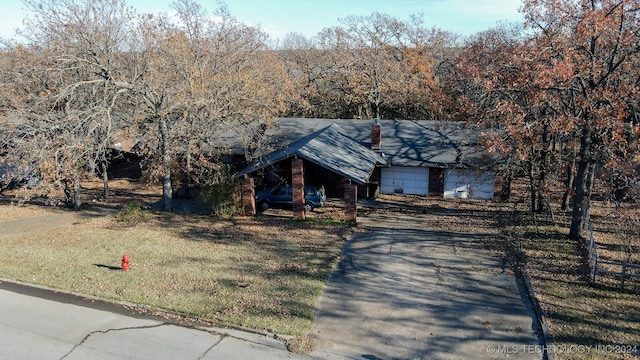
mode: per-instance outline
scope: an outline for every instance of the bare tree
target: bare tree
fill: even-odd
[[[37,172],[44,185],[64,191],[66,203],[77,209],[81,205],[80,182],[84,177],[93,175],[98,166],[106,167],[106,154],[116,123],[125,117],[120,109],[121,101],[130,88],[126,70],[118,64],[132,25],[133,15],[123,1],[114,0],[82,1],[26,0],[25,5],[34,14],[21,34],[30,41],[30,48],[36,59],[31,68],[21,67],[15,74],[20,80],[40,78],[41,84],[34,84],[29,100],[11,110],[13,120],[6,129],[14,139],[8,147],[15,163],[21,163]]]
[[[429,31],[424,28],[421,17],[415,16],[408,23],[384,14],[375,13],[367,17],[350,16],[341,20],[342,26],[324,29],[320,35],[320,47],[327,52],[331,58],[327,83],[335,98],[346,110],[344,115],[361,118],[401,117],[406,118],[438,118],[441,90],[434,68],[434,60],[431,56],[431,46],[429,42],[438,31]]]
[[[321,49],[318,40],[314,38],[309,39],[298,33],[289,33],[279,45],[277,52],[279,56],[279,62],[283,63],[288,70],[288,75],[295,85],[295,96],[291,99],[288,111],[284,116],[320,118],[329,118],[336,117],[337,109],[339,102],[331,99],[332,94],[330,83],[333,74],[336,70],[332,64],[330,50]]]
[[[173,170],[178,163],[183,170],[183,181],[193,181],[191,174],[195,155],[202,166],[210,166],[221,148],[218,140],[223,132],[235,131],[249,143],[254,137],[247,135],[247,131],[260,131],[261,127],[250,125],[257,122],[264,122],[285,105],[288,91],[279,78],[286,78],[284,70],[273,66],[270,52],[266,51],[266,35],[258,29],[244,25],[235,19],[224,5],[215,10],[212,17],[198,4],[189,0],[181,0],[173,4],[178,13],[179,22],[174,23],[165,17],[147,17],[142,23],[141,33],[143,61],[140,66],[142,76],[135,86],[144,104],[144,111],[137,115],[146,137],[146,147],[151,169],[155,169],[163,184],[164,210],[171,210],[175,178]]]

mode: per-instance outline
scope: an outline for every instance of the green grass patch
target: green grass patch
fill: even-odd
[[[133,210],[115,216],[82,221],[70,226],[49,231],[4,238],[0,245],[0,277],[48,286],[67,291],[146,305],[214,321],[222,325],[229,324],[287,335],[301,335],[310,327],[316,302],[340,253],[350,229],[340,225],[267,218],[214,219],[206,216],[157,214]],[[117,270],[125,252],[130,258],[130,271]]]

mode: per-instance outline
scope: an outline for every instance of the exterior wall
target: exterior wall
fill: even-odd
[[[380,194],[381,174],[381,167],[375,167],[371,175],[368,183],[364,185],[359,185],[358,190],[358,197],[366,199],[374,199]]]
[[[125,178],[132,179],[138,179],[142,176],[141,157],[134,153],[127,152],[110,149],[107,155],[109,162],[107,173],[109,179],[121,179]],[[98,176],[102,176],[100,167],[98,167]]]
[[[489,200],[494,198],[495,175],[490,172],[484,172],[466,169],[448,169],[445,171],[444,192],[444,198],[484,199]]]
[[[450,198],[493,199],[494,195],[500,193],[493,188],[499,189],[499,185],[494,174],[490,172],[484,173],[466,169],[445,169],[410,167],[375,168],[370,180],[371,184],[357,185],[357,197],[362,198],[373,198],[378,192],[384,194],[406,194]],[[324,187],[328,197],[337,198],[345,198],[345,186],[349,182],[345,178],[314,164],[301,160],[303,164],[303,176],[305,184],[318,187]],[[280,179],[280,183],[286,183],[292,185],[292,160],[286,160],[275,165],[276,173],[272,178]],[[267,186],[264,181],[256,181],[256,188],[263,188]],[[389,169],[395,169],[390,172]]]
[[[462,198],[491,200],[494,196],[496,179],[494,174],[490,172],[483,172],[466,169],[442,169],[411,167],[391,167],[381,169],[380,191],[384,194],[405,194],[451,198]]]

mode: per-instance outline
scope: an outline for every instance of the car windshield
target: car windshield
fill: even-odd
[[[277,186],[272,189],[271,193],[275,195],[287,195],[287,186]]]
[[[273,195],[279,195],[277,196],[287,195],[291,195],[292,193],[292,189],[290,186],[284,185],[277,185],[267,190],[267,192]],[[315,187],[311,186],[305,186],[305,196],[315,196],[317,195],[317,191]]]

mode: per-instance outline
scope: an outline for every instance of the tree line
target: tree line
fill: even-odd
[[[221,138],[231,130],[242,139],[249,160],[262,145],[269,120],[275,117],[424,119],[465,122],[482,129],[485,148],[499,160],[496,164],[508,185],[510,178],[525,177],[529,184],[532,211],[552,211],[551,194],[559,188],[564,192],[563,210],[572,210],[571,236],[578,237],[593,191],[616,200],[631,196],[638,186],[640,108],[640,5],[637,0],[524,0],[522,6],[525,24],[506,24],[466,37],[425,25],[420,14],[402,20],[380,13],[342,18],[339,26],[324,29],[312,38],[293,33],[274,44],[261,29],[239,22],[222,2],[211,13],[192,0],[174,1],[175,18],[165,14],[138,14],[122,0],[24,0],[32,15],[20,31],[26,42],[3,41],[0,63],[0,134],[5,168],[21,172],[36,171],[43,181],[37,190],[44,194],[61,191],[69,206],[80,207],[80,181],[96,174],[105,175],[105,196],[109,190],[105,172],[114,141],[127,137],[140,138],[148,178],[162,183],[165,208],[171,210],[171,198],[177,179],[183,183],[205,183],[223,171]]]

